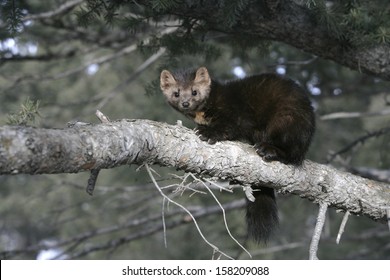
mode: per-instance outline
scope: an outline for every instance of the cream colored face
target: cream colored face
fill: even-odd
[[[179,111],[184,113],[189,112],[196,112],[202,110],[207,101],[210,92],[211,80],[207,70],[205,67],[201,67],[196,71],[195,78],[189,81],[179,81],[175,78],[173,74],[167,70],[162,70],[160,77],[160,86],[170,105]]]

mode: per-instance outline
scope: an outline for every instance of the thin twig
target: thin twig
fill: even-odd
[[[73,69],[70,69],[66,71],[54,74],[47,75],[41,74],[34,74],[18,77],[12,81],[12,84],[7,87],[5,91],[9,90],[19,84],[26,81],[39,80],[39,81],[48,80],[56,80],[65,78],[78,73],[85,70],[91,65],[95,64],[100,66],[101,65],[129,54],[137,50],[140,42],[137,42],[111,54],[105,55],[92,60],[86,62],[80,65]],[[159,36],[175,32],[177,29],[177,27],[169,27],[158,32]],[[143,44],[146,45],[152,40],[152,35],[143,40]]]
[[[329,163],[333,161],[335,157],[341,154],[345,153],[353,148],[359,144],[362,144],[367,140],[374,137],[378,137],[385,134],[390,133],[390,127],[385,127],[378,130],[371,132],[369,132],[365,135],[355,140],[340,150],[330,155],[328,161],[327,159],[327,163]]]
[[[349,211],[346,211],[341,224],[339,230],[336,240],[336,244],[339,244],[341,237],[344,232],[345,227],[349,217],[350,213]]]
[[[164,196],[162,203],[162,220],[163,228],[164,244],[165,248],[167,248],[167,239],[166,230],[165,213],[165,208],[166,200]]]
[[[228,192],[233,193],[233,190],[222,186],[206,178],[204,180],[210,184],[211,185],[215,186],[221,190]]]
[[[278,252],[289,250],[292,250],[304,246],[304,243],[302,242],[295,242],[293,243],[283,244],[269,247],[263,248],[252,252],[253,256],[256,256],[270,254],[274,254]]]
[[[313,56],[312,58],[306,60],[298,61],[289,61],[272,64],[267,65],[266,67],[269,68],[274,68],[280,66],[295,66],[308,65],[316,61],[318,58],[317,56]]]
[[[216,187],[220,190],[222,191],[226,191],[231,193],[233,192],[232,190],[222,186],[208,179],[200,179],[193,174],[194,173],[189,172],[183,176],[178,176],[176,175],[177,178],[182,180],[181,184],[178,186],[183,186],[183,185],[187,180],[191,176],[192,180],[200,184],[205,188],[206,188],[213,198],[217,203],[222,211],[225,227],[231,239],[251,257],[251,255],[247,249],[237,240],[235,239],[230,230],[227,223],[226,214],[225,210],[217,198],[214,194],[211,189],[205,182],[205,181],[211,185]],[[186,186],[183,188],[183,192],[190,187]],[[194,193],[198,193],[200,192],[191,188],[194,192]],[[187,185],[189,185],[193,183],[192,181],[191,183]]]
[[[318,260],[317,254],[319,241],[320,239],[323,228],[326,218],[326,214],[328,206],[326,203],[321,203],[319,206],[319,212],[317,218],[317,220],[313,235],[310,246],[309,253],[309,259],[312,260]]]
[[[112,99],[119,93],[121,92],[120,90],[123,86],[127,85],[133,81],[144,71],[155,62],[165,53],[166,49],[164,48],[160,48],[160,50],[156,53],[151,56],[146,60],[134,71],[130,77],[123,82],[121,83],[112,90],[109,94],[105,94],[105,96],[103,100],[97,105],[97,108],[100,109],[103,107]]]
[[[189,210],[179,203],[171,199],[162,192],[152,173],[151,169],[148,164],[145,164],[145,169],[146,167],[147,172],[153,183],[161,195],[168,201],[184,210],[192,219],[192,220],[198,231],[198,232],[202,238],[209,246],[213,248],[213,250],[217,251],[226,257],[230,259],[234,259],[232,257],[223,252],[216,246],[207,240],[203,234],[195,218]]]
[[[39,19],[43,19],[50,18],[56,16],[61,15],[69,11],[78,5],[85,1],[86,0],[76,0],[72,1],[66,2],[64,4],[60,5],[57,9],[50,11],[45,12],[38,14],[34,14],[28,15],[23,18],[23,21],[35,20]]]
[[[390,232],[390,208],[387,208],[386,211],[387,218],[387,222],[389,230]]]
[[[349,118],[347,119],[354,118],[374,117],[381,116],[385,116],[390,114],[390,109],[388,108],[387,108],[380,111],[374,112],[337,112],[324,115],[323,114],[320,118],[321,121],[327,120],[344,119]]]
[[[234,237],[231,232],[227,223],[226,214],[225,210],[222,205],[209,187],[202,181],[197,178],[193,175],[192,175],[195,180],[199,180],[204,186],[212,196],[213,198],[217,203],[221,209],[222,211],[225,227],[229,235],[234,242],[248,254],[251,259],[252,257],[249,251],[235,238]],[[221,187],[219,187],[222,189],[225,189]],[[214,184],[216,185],[215,182]]]
[[[75,248],[74,244],[82,244],[90,242],[93,238],[105,235],[111,235],[116,232],[119,235],[119,231],[131,232],[131,234],[126,234],[126,236],[120,236],[115,239],[110,238],[108,242],[83,249],[78,252],[71,252],[67,249],[63,252],[67,254],[62,256],[65,258],[76,258],[87,255],[92,252],[98,251],[107,250],[113,246],[117,246],[134,241],[164,230],[163,226],[155,222],[161,219],[161,213],[146,217],[131,219],[125,224],[117,224],[106,227],[88,231],[72,237],[68,239],[51,242],[50,245],[42,243],[31,245],[22,249],[17,249],[5,251],[0,251],[0,259],[9,259],[19,257],[29,253],[36,253],[42,250],[57,249],[61,248],[65,246],[69,246],[68,248]],[[207,207],[189,206],[188,209],[193,212],[195,217],[198,219],[211,215],[215,215],[220,213],[220,208],[214,205],[213,206]],[[223,205],[224,209],[227,211],[244,207],[245,201],[243,200],[230,202]],[[187,223],[184,219],[176,220],[167,222],[165,226],[166,230],[178,227]],[[176,208],[165,215],[165,219],[169,218],[173,218],[177,216],[182,216],[182,209]],[[139,230],[129,231],[130,228],[138,228],[142,225],[145,225],[145,229]]]

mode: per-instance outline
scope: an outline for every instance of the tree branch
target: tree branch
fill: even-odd
[[[297,4],[295,1],[283,1],[275,16],[262,20],[251,20],[250,25],[245,27],[241,32],[245,30],[251,34],[259,36],[269,39],[284,42],[297,48],[330,60],[358,71],[363,72],[377,76],[390,81],[390,46],[386,44],[376,44],[370,47],[364,46],[349,46],[340,40],[325,26],[318,23],[311,12],[307,8]],[[256,15],[252,13],[252,19],[255,19]]]
[[[28,127],[16,127],[8,126],[0,127],[0,174],[34,174],[73,173],[95,169],[111,168],[128,164],[157,164],[165,166],[175,166],[176,168],[214,178],[233,180],[245,185],[256,184],[263,184],[275,189],[282,193],[292,193],[320,204],[325,203],[330,206],[349,211],[353,214],[367,216],[374,220],[386,222],[386,211],[389,207],[390,196],[389,185],[362,178],[348,173],[339,171],[329,166],[318,164],[307,160],[302,167],[297,168],[277,162],[265,163],[256,153],[252,147],[243,143],[226,141],[210,145],[200,140],[193,131],[181,126],[175,126],[148,120],[121,120],[115,122],[92,125],[85,125],[62,129],[48,129]]]
[[[294,47],[323,58],[332,60],[339,64],[346,66],[357,71],[362,72],[380,77],[386,80],[390,80],[390,45],[384,43],[368,46],[364,45],[358,46],[342,40],[325,25],[320,23],[316,14],[304,5],[290,0],[280,0],[275,6],[270,9],[253,4],[236,20],[236,24],[232,26],[220,21],[221,16],[217,14],[219,10],[217,1],[211,1],[195,8],[182,5],[166,13],[169,15],[174,15],[184,19],[190,18],[199,20],[206,24],[202,25],[201,31],[206,32],[218,31],[219,32],[239,37],[245,35],[252,39],[256,38],[283,42]],[[139,1],[146,5],[151,5],[146,1]]]
[[[62,15],[70,11],[77,6],[86,1],[84,0],[74,0],[72,1],[66,2],[61,5],[56,9],[51,11],[45,12],[38,14],[34,14],[28,15],[23,18],[23,21],[36,20],[51,18],[57,16]]]

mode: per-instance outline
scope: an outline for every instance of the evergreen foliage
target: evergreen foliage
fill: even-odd
[[[223,0],[220,4],[220,8],[219,8],[222,21],[222,24],[228,26],[228,27],[232,27],[238,23],[240,18],[245,15],[244,10],[249,7],[250,2],[255,2],[253,1],[247,0],[233,1]]]
[[[388,44],[390,37],[390,7],[388,1],[336,1],[314,0],[310,0],[305,3],[314,14],[319,24],[326,26],[329,31],[336,37],[347,41],[353,46],[371,46],[375,44]]]
[[[21,1],[14,0],[8,1],[1,1],[0,4],[0,15],[4,22],[3,23],[7,31],[10,35],[13,35],[20,31],[21,31],[23,25],[22,23],[22,19],[24,15],[23,10],[21,6]],[[4,34],[1,34],[0,36],[4,37]]]
[[[7,124],[12,125],[21,125],[25,126],[29,124],[34,124],[36,121],[37,117],[41,117],[39,111],[39,105],[40,101],[39,100],[35,101],[33,101],[28,98],[22,103],[20,111],[16,113],[10,113],[8,116],[8,120]]]

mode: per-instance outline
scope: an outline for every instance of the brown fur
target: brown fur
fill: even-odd
[[[253,144],[258,154],[266,161],[277,160],[287,164],[300,165],[303,160],[310,143],[315,128],[314,113],[305,91],[293,81],[274,74],[263,74],[224,83],[216,82],[210,78],[208,71],[204,66],[194,71],[181,71],[172,73],[166,70],[162,71],[160,78],[160,86],[170,105],[198,124],[197,133],[201,139],[211,144],[225,140],[236,140],[243,141]],[[277,210],[273,190],[262,186],[252,186],[256,200],[254,203],[248,201],[247,218],[250,234],[257,240],[266,240],[277,223]]]

